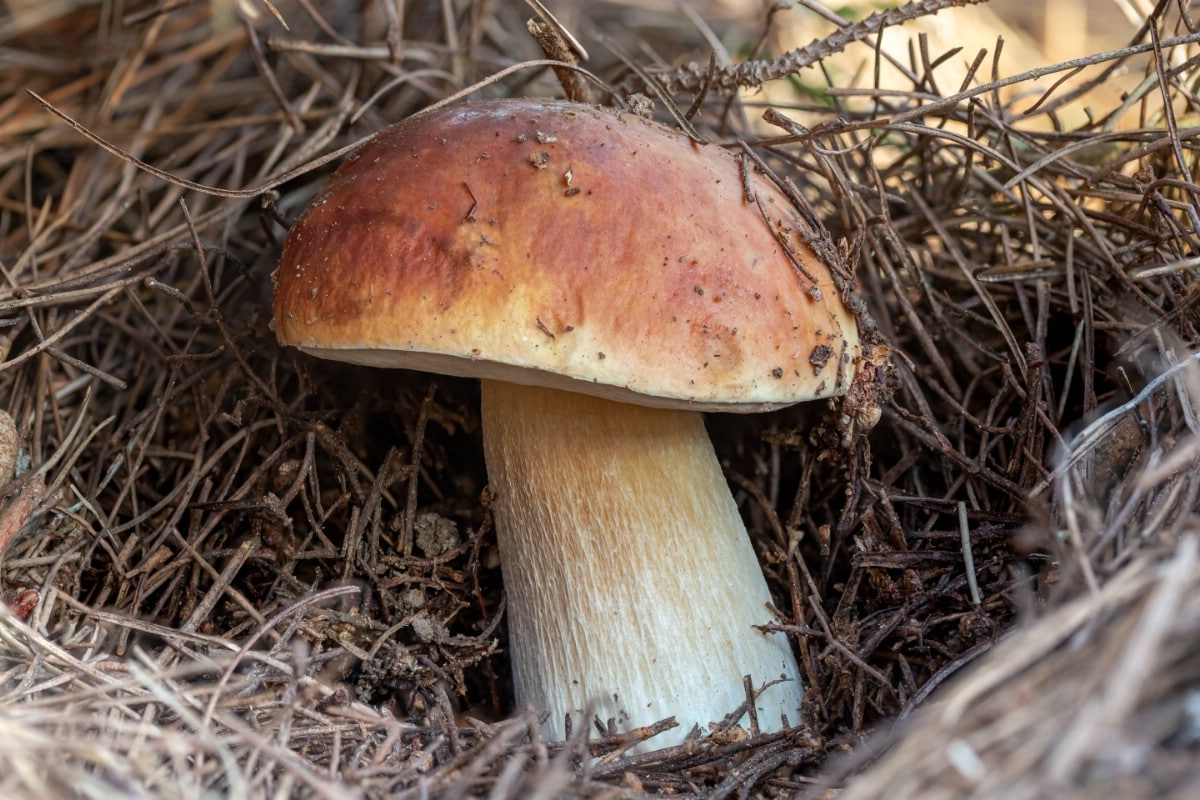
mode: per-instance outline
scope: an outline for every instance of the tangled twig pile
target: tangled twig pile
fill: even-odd
[[[338,148],[481,81],[480,95],[558,95],[563,91],[518,10],[477,3],[370,4],[319,14],[307,5],[216,2],[113,17],[109,5],[49,4],[0,19],[0,403],[15,422],[1,436],[0,553],[7,607],[0,615],[0,794],[6,797],[526,796],[789,796],[847,780],[849,796],[960,796],[1169,795],[1199,778],[1196,578],[1196,248],[1200,227],[1194,123],[1197,32],[1173,2],[1161,2],[1127,48],[1058,66],[1008,65],[1001,52],[889,51],[907,30],[890,25],[964,3],[927,0],[882,21],[835,19],[835,35],[807,47],[824,72],[771,55],[780,15],[713,32],[702,22],[613,2],[563,21],[588,48],[593,98],[650,109],[722,146],[743,143],[782,179],[790,179],[843,246],[881,333],[897,350],[890,402],[873,437],[844,448],[828,415],[783,411],[756,422],[713,417],[709,424],[775,594],[779,629],[792,636],[806,677],[806,725],[783,733],[731,732],[660,752],[631,752],[648,731],[541,742],[536,719],[511,709],[501,585],[470,383],[322,365],[276,347],[269,326],[270,276],[289,222],[321,183]],[[775,79],[758,94],[721,91],[736,41]],[[832,58],[843,48],[865,61],[865,81]],[[602,41],[633,27],[645,38],[639,50]],[[1115,82],[1125,89],[1109,106],[1089,105]]]

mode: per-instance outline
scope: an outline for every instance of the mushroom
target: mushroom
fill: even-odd
[[[417,115],[379,133],[351,155],[292,227],[276,275],[275,330],[280,341],[315,356],[377,367],[405,368],[481,379],[483,439],[507,598],[510,649],[517,703],[549,714],[543,733],[558,739],[592,713],[626,731],[673,715],[681,725],[652,743],[678,744],[694,726],[717,721],[746,702],[744,676],[751,676],[758,725],[766,731],[801,722],[802,685],[787,636],[756,628],[771,622],[769,589],[705,429],[701,411],[753,413],[847,392],[859,354],[858,328],[814,243],[828,243],[778,188],[739,157],[636,116],[558,100],[499,100],[462,103]]]

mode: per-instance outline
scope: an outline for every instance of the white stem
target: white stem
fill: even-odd
[[[545,734],[562,739],[565,715],[571,714],[574,728],[590,726],[587,710],[628,730],[674,715],[681,726],[652,740],[653,747],[679,743],[693,725],[718,721],[744,701],[743,675],[749,674],[756,688],[783,675],[790,679],[763,692],[755,706],[762,730],[780,729],[783,714],[791,724],[799,723],[802,692],[795,660],[784,635],[761,633],[752,627],[771,622],[765,580],[698,413],[639,407],[583,395],[485,380],[483,384],[483,434],[507,596],[511,655],[518,704],[550,712]]]

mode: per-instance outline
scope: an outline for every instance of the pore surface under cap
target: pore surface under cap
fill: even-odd
[[[737,411],[776,407],[846,391],[859,345],[855,320],[840,300],[828,269],[806,244],[814,234],[776,186],[717,145],[705,145],[638,117],[560,101],[504,100],[460,104],[411,118],[380,132],[347,160],[292,228],[276,275],[275,328],[280,341],[326,358],[555,387],[654,405]]]

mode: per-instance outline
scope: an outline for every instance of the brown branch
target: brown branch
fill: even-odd
[[[715,69],[707,90],[719,94],[731,94],[742,88],[755,88],[795,73],[843,50],[851,44],[863,41],[889,28],[950,8],[980,3],[987,0],[916,0],[905,5],[877,12],[859,21],[845,26],[826,37],[770,59],[749,61],[729,67]],[[705,86],[709,72],[708,65],[689,62],[681,67],[655,74],[655,78],[670,93],[695,93]],[[641,87],[632,91],[645,90]]]

